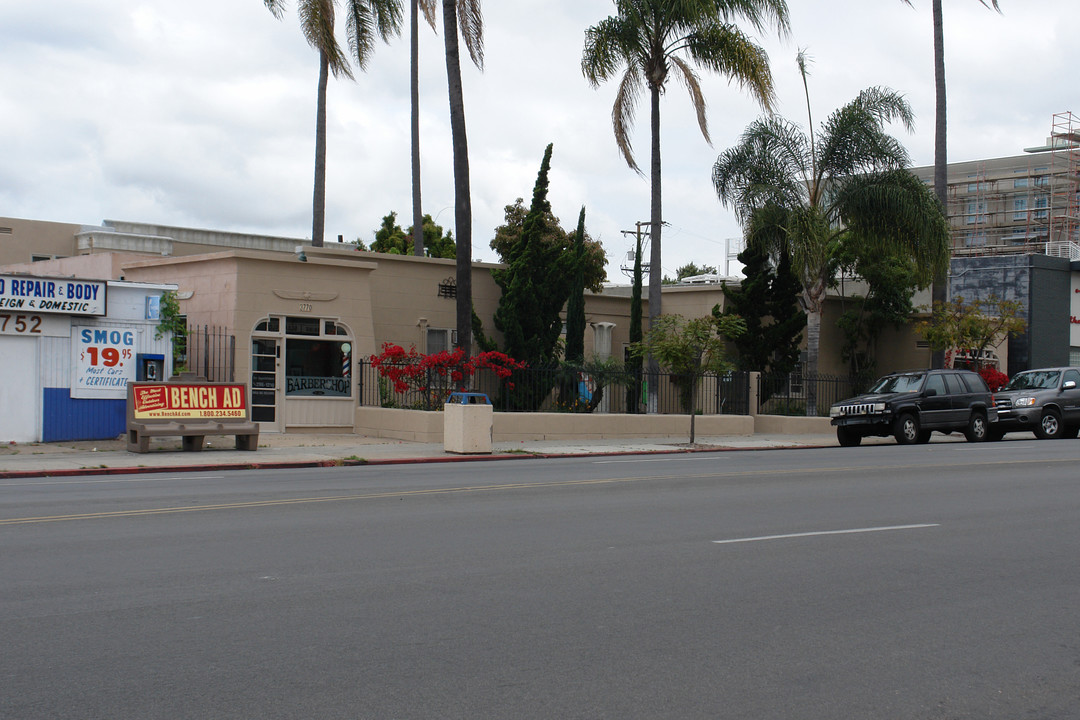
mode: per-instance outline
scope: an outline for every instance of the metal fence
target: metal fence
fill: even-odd
[[[527,369],[514,372],[508,383],[489,370],[483,368],[470,379],[468,391],[486,393],[497,411],[520,412],[645,413],[648,401],[649,374],[618,371],[590,372],[584,369],[562,367],[550,369]],[[683,414],[687,398],[691,400],[695,413],[710,414],[749,415],[749,373],[707,374],[699,378],[691,394],[686,377],[663,372],[656,375],[656,411],[663,414]],[[392,381],[368,362],[360,361],[358,365],[359,401],[360,405],[433,410],[441,408],[449,393],[457,389],[450,380],[431,370],[403,391],[397,389]]]
[[[811,416],[828,417],[831,404],[857,394],[861,391],[859,379],[843,376],[792,374],[767,374],[763,373],[758,376],[758,414],[797,416]]]
[[[186,335],[174,350],[174,368],[183,368],[211,382],[235,382],[236,352],[236,337],[225,328],[206,325],[192,325],[187,328]]]

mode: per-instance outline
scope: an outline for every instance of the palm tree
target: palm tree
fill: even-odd
[[[412,192],[413,210],[413,232],[414,256],[424,256],[423,218],[422,214],[420,173],[419,92],[419,15],[421,11],[429,25],[435,29],[435,0],[410,0],[410,25],[411,125]]]
[[[325,220],[326,151],[326,93],[329,74],[354,80],[349,57],[338,44],[335,34],[335,14],[336,0],[299,0],[298,12],[305,40],[320,54],[320,71],[318,84],[312,240],[312,246],[322,246]],[[353,59],[361,70],[365,69],[373,49],[376,33],[386,42],[400,31],[401,13],[400,0],[346,0],[348,46]],[[264,4],[276,18],[281,19],[285,9],[285,0],[264,0]]]
[[[456,323],[459,347],[468,358],[471,354],[472,311],[471,278],[472,220],[468,152],[458,39],[459,30],[474,64],[483,70],[483,22],[479,0],[442,0],[445,51],[448,83],[453,153],[455,198],[456,262]]]
[[[784,247],[791,253],[792,266],[803,286],[801,302],[807,314],[807,376],[817,377],[821,321],[826,289],[832,279],[836,250],[848,237],[857,237],[886,251],[913,257],[925,285],[949,262],[948,225],[933,194],[907,169],[908,155],[901,143],[884,131],[885,124],[897,120],[910,131],[914,116],[903,97],[888,89],[875,87],[862,91],[857,98],[833,113],[824,123],[819,137],[814,134],[812,123],[809,135],[794,123],[776,116],[758,119],[745,130],[738,145],[721,154],[713,167],[713,182],[721,202],[733,208],[747,232],[748,243],[765,247],[777,256]],[[813,396],[808,401],[807,414],[817,414]],[[800,52],[799,65],[806,83],[805,58]]]
[[[661,314],[662,254],[662,216],[660,122],[660,99],[672,74],[687,87],[703,137],[710,142],[706,119],[706,105],[694,64],[737,81],[767,109],[771,107],[773,89],[767,54],[735,25],[735,20],[745,20],[759,31],[773,22],[781,34],[788,31],[788,13],[785,0],[614,0],[618,13],[587,29],[581,66],[584,76],[594,88],[622,72],[612,112],[613,129],[619,150],[630,168],[643,175],[633,156],[630,138],[638,97],[646,89],[650,97],[651,169],[649,308],[650,327]],[[656,382],[649,386],[650,406],[654,405]],[[650,376],[658,370],[654,358],[649,359]]]
[[[948,208],[947,169],[947,113],[942,11],[942,0],[932,0],[936,107],[935,118],[935,140],[934,183],[935,193],[947,218]],[[932,300],[935,305],[945,303],[948,298],[947,280],[945,276],[946,268],[934,278],[932,294]],[[932,358],[932,367],[939,368],[944,367],[944,351],[934,351]],[[983,6],[1001,12],[998,0],[978,0]],[[910,6],[912,0],[901,0]]]

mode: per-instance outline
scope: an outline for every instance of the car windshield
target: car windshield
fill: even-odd
[[[912,392],[918,390],[922,383],[924,375],[920,373],[913,374],[895,375],[883,377],[872,386],[868,391],[870,393],[880,394],[889,393]]]
[[[1060,371],[1029,371],[1016,374],[1004,389],[1009,390],[1038,389],[1049,389],[1056,388],[1060,375]]]

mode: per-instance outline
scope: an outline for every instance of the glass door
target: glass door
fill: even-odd
[[[251,378],[251,420],[269,425],[268,430],[277,430],[278,368],[280,353],[280,341],[276,338],[266,338],[252,337]]]

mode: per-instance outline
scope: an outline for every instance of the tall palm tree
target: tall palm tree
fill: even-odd
[[[473,62],[479,69],[483,70],[483,21],[479,0],[443,0],[443,21],[453,152],[455,200],[456,260],[456,324],[459,346],[468,358],[471,354],[472,310],[471,277],[472,219],[467,138],[459,50],[459,31]]]
[[[410,0],[410,64],[411,98],[411,137],[413,228],[414,255],[419,257],[424,255],[423,219],[421,202],[419,108],[419,15],[421,11],[429,25],[434,29],[436,20],[435,15],[436,0]]]
[[[320,71],[318,85],[312,239],[312,246],[322,246],[325,221],[326,146],[326,95],[329,74],[354,80],[349,57],[341,48],[335,36],[335,16],[336,0],[298,0],[298,10],[302,31],[307,41],[320,54]],[[376,34],[386,41],[399,32],[402,12],[400,0],[345,0],[348,45],[352,58],[361,70],[365,70],[372,52]],[[285,0],[264,0],[264,4],[276,18],[281,19],[285,9]]]
[[[630,168],[643,175],[633,156],[630,138],[638,97],[646,89],[650,97],[651,169],[649,308],[650,327],[661,314],[662,254],[662,207],[660,129],[660,99],[672,74],[687,87],[704,140],[710,142],[706,118],[706,104],[694,66],[700,66],[737,81],[767,109],[772,105],[773,89],[767,54],[736,26],[735,20],[744,20],[759,31],[773,23],[782,34],[788,31],[788,12],[785,0],[615,0],[617,14],[587,29],[581,66],[584,76],[593,87],[622,73],[612,112],[613,129],[619,150]],[[650,406],[654,406],[656,381],[649,386]],[[656,360],[650,357],[649,374],[656,376]]]
[[[911,256],[922,273],[921,282],[928,283],[948,262],[949,244],[948,225],[933,194],[907,170],[908,154],[900,143],[885,132],[885,124],[896,120],[910,130],[914,116],[904,98],[889,89],[873,87],[862,91],[857,98],[833,113],[822,125],[820,136],[815,135],[811,124],[809,135],[793,122],[774,116],[758,119],[745,130],[738,145],[721,154],[713,167],[713,181],[720,200],[734,210],[746,229],[748,242],[768,249],[776,256],[784,246],[791,254],[792,266],[803,286],[801,302],[807,314],[807,376],[817,377],[821,321],[826,289],[832,278],[837,247],[854,235],[886,251]],[[808,414],[817,414],[813,396],[808,401]],[[800,53],[800,67],[806,79],[804,59]]]
[[[935,113],[935,142],[934,183],[935,193],[947,218],[948,214],[947,162],[947,111],[944,54],[942,8],[942,0],[932,0],[936,108]],[[948,300],[947,267],[933,281],[932,300],[934,304],[942,304]],[[939,368],[944,367],[944,351],[934,351],[932,358],[932,367]],[[998,0],[978,0],[984,7],[1001,12]],[[912,5],[911,0],[902,0],[905,4]]]

